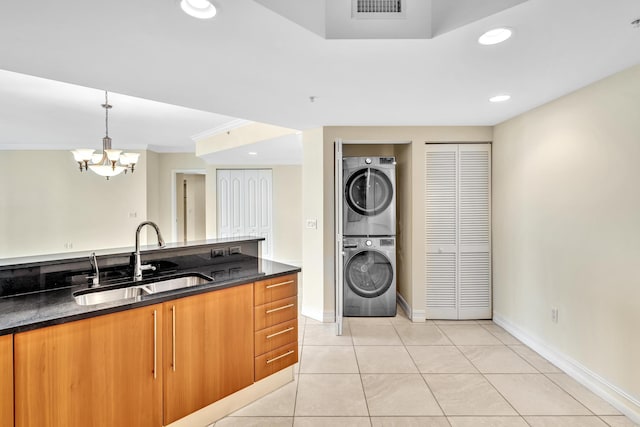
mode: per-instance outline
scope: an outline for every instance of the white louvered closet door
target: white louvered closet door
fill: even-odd
[[[491,265],[490,196],[491,192],[490,171],[490,144],[439,144],[426,146],[425,160],[426,264],[426,301],[427,319],[482,319],[491,317]]]

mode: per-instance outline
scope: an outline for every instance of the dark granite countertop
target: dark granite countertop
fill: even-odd
[[[232,263],[214,263],[172,273],[198,272],[216,278],[211,282],[202,285],[149,295],[135,300],[123,300],[87,306],[78,305],[73,298],[73,293],[88,286],[80,285],[0,298],[0,335],[15,333],[130,309],[155,304],[174,299],[212,291],[277,276],[300,272],[301,268],[268,260],[247,256]],[[221,271],[227,271],[222,275],[215,274]]]

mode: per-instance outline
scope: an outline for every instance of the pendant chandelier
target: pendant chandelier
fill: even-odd
[[[111,143],[111,139],[108,135],[108,112],[112,107],[108,102],[108,94],[105,90],[105,103],[100,105],[105,109],[105,136],[103,139],[103,147],[102,152],[94,153],[97,150],[89,149],[78,149],[71,151],[79,166],[80,172],[90,170],[99,175],[106,177],[108,181],[110,177],[118,175],[123,172],[131,171],[133,173],[136,164],[140,155],[139,153],[124,153],[120,150],[112,149]]]

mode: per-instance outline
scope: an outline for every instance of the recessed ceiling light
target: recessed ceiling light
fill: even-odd
[[[248,152],[248,155],[255,156],[259,153],[255,152],[251,151],[253,152]]]
[[[490,102],[495,103],[503,102],[508,100],[512,97],[509,95],[505,94],[501,94],[491,97],[489,100]]]
[[[492,29],[486,32],[479,37],[478,42],[483,45],[492,45],[500,43],[505,41],[511,37],[513,33],[511,29],[505,27]]]
[[[212,18],[216,15],[217,11],[214,5],[207,0],[181,0],[180,6],[184,12],[193,17],[200,19],[208,19]]]

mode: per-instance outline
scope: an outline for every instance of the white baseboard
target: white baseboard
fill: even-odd
[[[640,400],[604,378],[570,357],[550,347],[543,341],[517,326],[499,313],[493,312],[493,321],[515,337],[555,365],[595,394],[599,396],[636,423],[640,423]]]
[[[401,294],[397,292],[397,301],[400,306],[407,316],[413,322],[426,322],[426,311],[422,310],[415,310],[411,308],[411,307]]]

